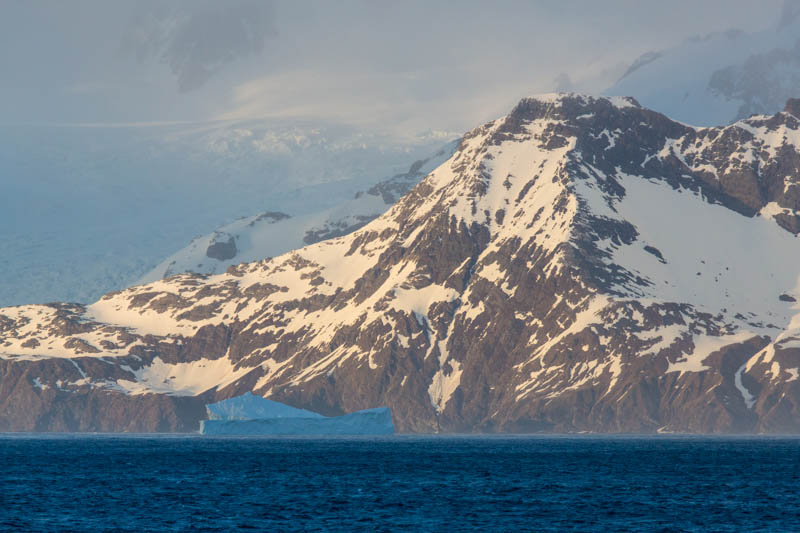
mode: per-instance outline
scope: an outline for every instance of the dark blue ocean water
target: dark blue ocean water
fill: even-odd
[[[348,439],[229,438],[126,436],[0,436],[0,528],[7,530],[231,530],[235,529],[294,530],[555,531],[800,531],[800,439],[793,438],[565,437],[404,437]]]

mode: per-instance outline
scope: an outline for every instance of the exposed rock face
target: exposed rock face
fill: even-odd
[[[204,404],[249,392],[329,416],[382,406],[390,407],[397,431],[490,432],[574,431],[793,432],[800,430],[800,344],[798,210],[800,123],[791,113],[754,117],[724,128],[691,128],[642,107],[631,99],[549,95],[522,100],[510,114],[467,133],[455,153],[383,215],[352,234],[323,241],[272,259],[230,267],[226,274],[210,277],[186,274],[110,294],[88,308],[69,304],[0,309],[0,430],[131,429],[175,430],[198,427]]]
[[[792,115],[797,118],[800,118],[800,99],[791,98],[787,102],[784,109],[785,112]]]
[[[237,253],[237,249],[234,236],[225,233],[219,234],[215,234],[212,242],[208,247],[206,251],[206,257],[218,260],[219,261],[223,261],[234,258]]]

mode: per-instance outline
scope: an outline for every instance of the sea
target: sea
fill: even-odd
[[[800,437],[575,436],[403,436],[344,438],[207,437],[196,435],[12,435],[0,435],[0,529],[11,531],[437,531],[800,531]]]

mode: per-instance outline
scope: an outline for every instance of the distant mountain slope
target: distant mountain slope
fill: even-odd
[[[378,183],[333,207],[295,217],[281,212],[267,212],[241,219],[222,227],[210,234],[196,238],[185,248],[172,255],[140,279],[139,283],[146,283],[181,273],[218,274],[224,272],[229,266],[273,257],[315,242],[351,233],[379,216],[404,195],[427,174],[449,158],[460,143],[456,140],[449,143],[432,155],[414,162],[405,173],[399,174]]]
[[[771,114],[780,110],[787,99],[800,96],[800,2],[787,1],[779,21],[771,27],[761,32],[748,33],[738,30],[730,30],[691,39],[671,49],[648,52],[637,59],[619,81],[604,93],[612,95],[632,95],[644,105],[688,124],[707,126],[730,123],[753,114]]]
[[[245,214],[280,210],[296,215],[318,212],[348,201],[357,192],[408,168],[409,163],[439,149],[448,139],[432,136],[399,138],[340,124],[291,120],[258,120],[250,121],[162,125],[0,126],[0,272],[0,306],[62,300],[90,302],[106,292],[129,286],[166,257],[193,239]]]
[[[692,128],[641,107],[632,99],[545,94],[522,100],[509,114],[467,133],[455,153],[388,211],[359,230],[267,260],[241,265],[217,276],[181,275],[107,295],[91,306],[57,304],[0,309],[0,428],[7,430],[68,430],[161,431],[197,429],[205,404],[249,392],[329,416],[380,406],[390,406],[398,431],[488,432],[575,431],[624,432],[796,432],[800,429],[800,188],[800,101],[790,101],[785,111],[717,128]]]

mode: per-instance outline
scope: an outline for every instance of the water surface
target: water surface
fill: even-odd
[[[800,531],[800,438],[616,437],[431,437],[405,436],[362,438],[248,438],[181,436],[52,436],[0,435],[0,529],[40,531],[102,529],[130,531],[153,530],[348,530],[365,531],[410,529],[426,531],[492,530],[667,531]]]

